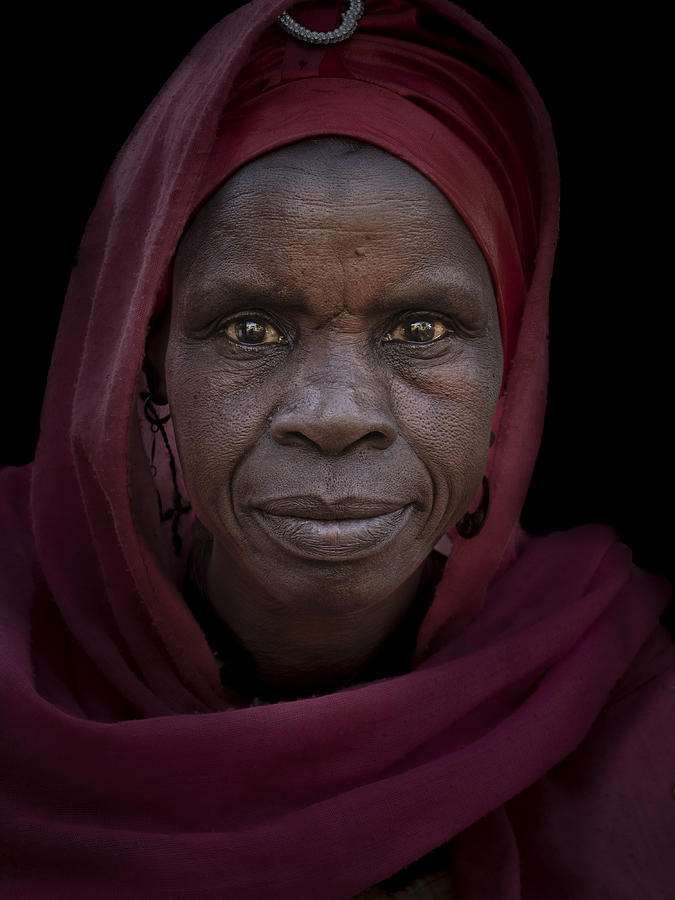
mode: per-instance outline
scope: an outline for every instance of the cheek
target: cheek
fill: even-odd
[[[213,361],[213,354],[188,346],[168,346],[166,361],[167,393],[185,482],[196,513],[212,519],[214,505],[222,508],[220,501],[228,492],[233,474],[239,461],[249,448],[253,446],[266,426],[272,404],[263,388],[259,387],[251,374],[232,373],[222,361]]]
[[[456,365],[417,367],[415,372],[395,380],[392,394],[395,413],[402,433],[430,473],[438,494],[450,494],[454,511],[467,509],[480,486],[488,455],[491,423],[498,400],[501,372],[500,365],[486,365],[479,357]]]

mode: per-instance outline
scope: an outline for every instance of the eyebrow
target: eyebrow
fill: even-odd
[[[308,304],[300,294],[286,290],[278,281],[272,281],[263,277],[258,278],[256,283],[251,284],[251,277],[238,276],[230,274],[222,276],[213,276],[188,285],[184,295],[184,302],[189,303],[197,299],[202,307],[224,309],[245,306],[254,308],[271,306],[293,311],[303,311]]]
[[[464,277],[454,269],[443,268],[434,270],[433,275],[414,273],[399,283],[376,293],[372,298],[373,307],[382,312],[396,312],[412,307],[420,309],[439,305],[448,307],[458,312],[475,313],[477,306],[483,309],[487,299],[484,285],[474,279]],[[253,283],[248,270],[246,277],[228,273],[222,276],[215,275],[188,287],[185,293],[187,304],[198,298],[202,309],[226,310],[242,307],[279,309],[291,314],[307,312],[310,305],[307,297],[301,289],[290,289],[278,281],[270,279],[257,272],[257,283]]]
[[[455,269],[443,268],[433,270],[433,275],[417,273],[399,283],[387,292],[386,296],[375,297],[375,302],[380,302],[388,308],[410,305],[414,300],[415,307],[448,303],[459,310],[475,311],[477,303],[482,308],[489,299],[486,293],[484,284],[472,278],[465,277]]]

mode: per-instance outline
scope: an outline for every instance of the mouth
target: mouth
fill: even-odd
[[[352,498],[328,501],[315,497],[293,497],[267,501],[253,506],[254,518],[271,539],[294,555],[314,560],[354,560],[363,558],[381,550],[397,536],[407,523],[412,513],[413,504],[399,501],[384,501],[367,498]]]

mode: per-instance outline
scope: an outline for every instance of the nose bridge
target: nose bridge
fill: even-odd
[[[289,382],[284,400],[274,416],[271,424],[273,437],[281,444],[312,444],[323,453],[334,455],[356,445],[383,448],[390,445],[396,438],[397,430],[389,406],[389,393],[381,377],[375,360],[370,358],[366,347],[357,347],[357,341],[333,340],[319,340],[299,358],[293,378]]]
[[[301,380],[315,390],[317,402],[328,407],[334,402],[339,404],[354,403],[358,406],[359,394],[363,403],[368,394],[373,402],[380,386],[376,383],[373,362],[366,358],[367,354],[364,348],[355,348],[352,342],[348,343],[327,340],[315,352],[307,355],[305,377]]]

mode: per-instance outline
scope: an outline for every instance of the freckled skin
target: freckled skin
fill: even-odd
[[[401,160],[370,146],[351,153],[339,139],[320,139],[283,148],[245,166],[214,194],[188,227],[176,256],[169,337],[157,339],[149,351],[171,408],[186,485],[196,514],[215,539],[206,577],[210,601],[249,652],[262,682],[312,688],[354,676],[400,624],[420,587],[427,558],[436,540],[464,514],[480,487],[502,375],[502,356],[497,309],[489,269],[472,235],[446,198],[424,177]],[[265,500],[311,494],[331,499],[362,497],[396,502],[405,510],[404,525],[360,554],[345,550],[344,558],[313,559],[303,544],[286,546],[262,527],[257,508]]]

